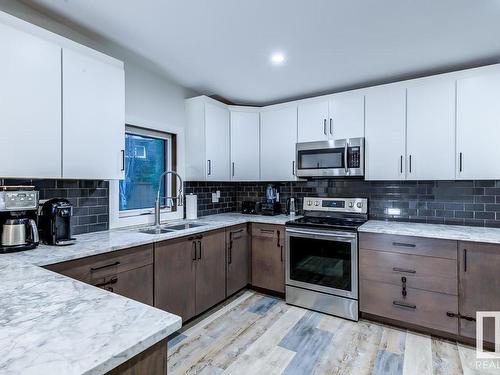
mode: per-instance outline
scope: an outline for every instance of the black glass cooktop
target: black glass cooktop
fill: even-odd
[[[310,216],[306,216],[301,218],[290,221],[286,223],[287,226],[306,227],[313,227],[325,229],[334,229],[351,230],[356,231],[356,229],[368,220],[364,217],[326,217]]]

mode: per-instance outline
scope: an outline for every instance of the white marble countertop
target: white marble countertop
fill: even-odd
[[[229,213],[200,218],[195,222],[207,224],[200,227],[155,235],[141,233],[135,228],[106,231],[76,236],[77,241],[74,245],[66,247],[40,246],[36,249],[12,254],[0,254],[0,278],[2,285],[0,292],[0,374],[102,374],[114,368],[170,335],[181,327],[181,318],[175,315],[57,274],[39,267],[46,265],[174,238],[249,222],[265,223],[282,225],[292,218],[284,215],[274,216],[244,215],[236,213]]]
[[[357,229],[360,232],[377,233],[384,234],[398,235],[444,239],[464,241],[490,243],[495,244],[500,244],[500,229],[496,228],[461,226],[438,224],[429,224],[404,222],[386,221],[370,220]]]
[[[271,216],[253,215],[247,215],[236,213],[227,213],[202,217],[197,220],[181,220],[167,223],[172,225],[189,222],[201,223],[206,225],[186,230],[180,230],[156,235],[141,233],[137,230],[141,228],[130,228],[111,230],[80,235],[76,236],[77,242],[73,245],[64,247],[60,247],[41,245],[35,249],[11,254],[14,258],[33,264],[40,266],[44,266],[85,257],[156,242],[176,238],[244,223],[251,222],[283,225],[293,217],[284,215]],[[296,219],[301,216],[295,216]]]

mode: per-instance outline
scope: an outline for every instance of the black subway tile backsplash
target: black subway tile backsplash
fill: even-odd
[[[360,197],[369,199],[369,215],[370,219],[387,220],[479,226],[500,227],[500,181],[365,181],[361,179],[312,179],[312,180],[283,183],[273,183],[280,188],[280,201],[284,207],[287,198],[293,195],[297,200],[296,206],[301,208],[304,196],[337,197]],[[241,210],[241,204],[243,200],[264,201],[267,182],[186,182],[186,192],[198,194],[198,216]],[[221,198],[219,203],[211,203],[211,193],[221,190]],[[388,214],[387,208],[395,208],[401,210],[399,215]]]
[[[2,183],[6,185],[33,185],[40,193],[40,199],[43,200],[53,198],[65,198],[69,200],[74,207],[72,222],[72,231],[74,235],[79,234],[105,230],[109,229],[109,184],[107,181],[93,180],[63,180],[45,179],[39,180],[35,179],[31,180],[19,179],[5,179]]]

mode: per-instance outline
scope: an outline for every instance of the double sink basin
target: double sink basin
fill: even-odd
[[[154,235],[172,232],[182,230],[183,230],[205,226],[208,224],[196,223],[183,223],[185,224],[169,225],[164,225],[156,227],[152,227],[142,228],[138,230],[141,233],[150,234]]]

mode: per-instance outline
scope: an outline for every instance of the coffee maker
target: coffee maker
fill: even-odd
[[[266,189],[266,201],[262,203],[261,210],[262,215],[272,216],[281,214],[282,212],[281,205],[279,201],[279,190],[275,185],[269,184]]]
[[[55,198],[46,201],[42,206],[39,217],[40,236],[43,243],[50,245],[63,246],[72,245],[77,239],[72,238],[71,229],[71,220],[73,213],[73,207],[67,199]]]
[[[38,191],[35,191],[33,186],[0,186],[0,253],[7,253],[32,249],[38,246],[39,242],[38,229],[36,224],[39,194]]]

